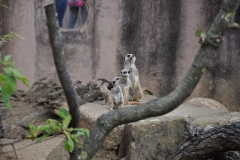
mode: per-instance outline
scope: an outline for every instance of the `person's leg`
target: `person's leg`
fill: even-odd
[[[66,11],[67,5],[67,0],[56,0],[56,9],[58,16],[59,26],[62,27],[62,24],[64,16]]]
[[[81,8],[81,24],[82,26],[85,22],[87,17],[88,12],[87,14],[87,9],[86,5],[83,5]]]
[[[73,29],[76,22],[78,17],[78,13],[79,7],[76,7],[70,6],[70,13],[68,21],[67,28],[71,29],[72,27]]]

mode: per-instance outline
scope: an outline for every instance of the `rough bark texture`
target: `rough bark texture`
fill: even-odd
[[[233,123],[226,125],[218,127],[215,127],[209,130],[196,127],[189,128],[189,132],[191,132],[191,136],[181,144],[176,153],[171,159],[182,160],[193,160],[191,159],[198,160],[206,159],[208,158],[219,152],[231,151],[240,150],[240,145],[239,147],[240,140],[239,136],[240,132],[240,122],[235,122],[237,123]]]
[[[72,119],[69,125],[69,127],[78,128],[80,119],[79,105],[78,103],[75,89],[74,89],[69,75],[68,72],[64,55],[63,46],[61,35],[57,19],[55,4],[51,4],[46,6],[45,7],[46,16],[47,18],[47,22],[49,34],[50,43],[51,43],[54,60],[58,75],[63,89],[66,97],[69,108],[69,111],[72,117]],[[70,154],[70,159],[73,160],[78,159],[78,152],[76,144],[75,145],[74,150]]]
[[[192,65],[189,70],[182,82],[175,90],[165,97],[142,104],[136,107],[127,108],[123,108],[103,115],[98,118],[95,128],[92,131],[90,137],[85,142],[83,147],[83,151],[86,151],[88,155],[88,159],[91,159],[94,155],[103,142],[105,138],[110,132],[113,128],[119,125],[126,123],[132,122],[149,117],[158,116],[165,114],[171,111],[177,107],[190,95],[198,83],[201,77],[204,72],[204,69],[208,67],[215,54],[216,51],[222,42],[225,34],[230,22],[234,17],[240,2],[240,0],[224,0],[220,10],[211,27],[207,34],[207,38],[206,39],[199,50]]]

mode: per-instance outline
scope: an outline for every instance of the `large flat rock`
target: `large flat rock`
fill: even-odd
[[[99,149],[99,150],[93,159],[96,160],[110,160],[117,159],[117,157],[120,145],[122,142],[122,137],[124,124],[113,129],[111,133],[108,135],[103,144],[102,148]],[[92,103],[89,103],[85,104],[80,107],[81,119],[80,126],[91,130],[94,126],[98,117],[103,114],[109,112],[108,105],[102,105],[102,102],[96,102]],[[147,95],[145,95],[143,100],[141,101],[144,102],[157,98],[158,97]],[[123,107],[130,107],[132,106],[127,105]]]
[[[240,117],[239,113],[231,113],[221,104],[211,99],[201,98],[195,98],[194,100],[190,100],[181,105],[173,111],[163,116],[149,118],[132,123],[116,127],[107,137],[104,143],[95,156],[94,159],[106,159],[124,159],[128,160],[149,159],[168,159],[176,150],[179,145],[185,140],[186,124],[191,122],[191,126],[210,128],[216,126],[227,124],[233,121],[239,121]],[[110,112],[107,105],[103,105],[99,102],[82,105],[80,110],[81,114],[81,127],[85,127],[91,130],[94,126],[98,117],[105,113]],[[145,102],[157,98],[153,96],[145,95],[143,102]],[[124,106],[128,108],[132,106]]]

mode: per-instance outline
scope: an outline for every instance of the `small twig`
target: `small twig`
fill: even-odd
[[[17,160],[18,160],[18,158],[16,150],[14,144],[12,144],[12,145],[16,159]]]
[[[240,25],[237,23],[233,21],[231,21],[230,25],[229,23],[229,28],[233,29],[240,30]]]
[[[38,81],[34,83],[30,89],[31,92],[38,83],[39,82],[40,82],[47,79],[47,77],[45,77],[38,80]]]
[[[61,90],[51,93],[49,93],[49,96],[54,96],[59,94],[63,92],[62,88]]]

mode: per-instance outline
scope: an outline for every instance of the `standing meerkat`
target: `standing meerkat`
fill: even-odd
[[[113,87],[111,91],[108,90],[106,86],[100,86],[100,90],[104,96],[105,100],[105,104],[106,102],[109,106],[110,111],[111,110],[115,109],[122,108],[124,104],[124,101],[122,89],[119,84],[121,78],[119,77],[117,77],[112,80]]]
[[[141,85],[140,86],[139,74],[135,64],[136,58],[137,57],[133,55],[135,54],[127,54],[124,58],[124,69],[128,69],[130,72],[129,78],[131,82],[132,86],[129,92],[130,96],[130,100],[137,101],[141,101],[144,95]]]
[[[124,99],[124,104],[127,105],[129,101],[129,90],[132,86],[131,82],[129,78],[130,72],[128,69],[123,69],[122,71],[121,69],[120,75],[121,73],[121,78],[119,84],[122,90]]]

